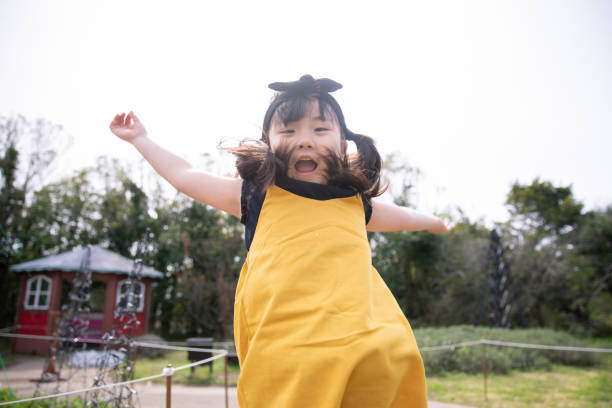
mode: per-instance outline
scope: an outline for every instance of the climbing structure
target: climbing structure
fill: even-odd
[[[86,349],[87,344],[81,340],[86,339],[89,326],[87,315],[90,311],[90,293],[92,281],[90,267],[91,247],[87,246],[83,252],[79,270],[75,273],[68,296],[68,302],[61,307],[61,311],[53,316],[54,324],[53,339],[50,343],[49,350],[46,357],[40,379],[37,383],[36,390],[37,394],[55,393],[59,391],[60,383],[65,383],[67,389],[72,384],[76,374],[80,371],[80,378],[86,378],[86,372],[82,372],[84,367],[76,366],[70,362],[74,359],[75,354]]]
[[[137,317],[138,306],[144,293],[140,291],[143,267],[143,258],[147,245],[149,231],[146,232],[138,246],[132,270],[121,294],[114,315],[113,326],[103,337],[104,344],[102,353],[97,363],[98,373],[94,378],[93,387],[115,383],[119,383],[133,379],[134,373],[134,355],[137,350],[133,336],[140,323]],[[128,385],[121,385],[93,392],[87,396],[89,406],[98,407],[104,405],[117,408],[132,407],[138,404],[136,391]]]
[[[510,260],[502,243],[500,234],[493,228],[490,235],[490,244],[488,254],[488,261],[490,270],[490,274],[488,279],[489,301],[489,308],[490,312],[489,317],[490,322],[493,326],[502,327],[510,327],[510,315],[514,298],[512,291],[511,258]]]

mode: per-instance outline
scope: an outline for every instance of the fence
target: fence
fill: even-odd
[[[228,385],[228,370],[227,359],[228,351],[223,349],[212,349],[175,346],[141,342],[134,342],[138,347],[172,350],[219,353],[212,357],[174,368],[170,366],[164,368],[160,374],[123,382],[116,383],[53,394],[0,403],[0,406],[13,405],[33,401],[56,398],[66,396],[80,394],[87,392],[100,390],[108,388],[132,384],[140,382],[149,381],[157,378],[166,377],[166,408],[171,408],[171,395],[172,377],[175,372],[204,364],[223,357],[225,361],[224,366],[225,404],[226,408],[229,406]],[[37,339],[42,340],[54,340],[54,336],[47,336],[27,335],[8,333],[0,331],[0,337]],[[58,338],[58,340],[63,341],[69,340],[79,342],[79,341],[91,343],[103,343],[102,339],[96,341],[64,338]]]
[[[460,347],[468,347],[481,345],[482,349],[482,368],[484,391],[484,400],[487,401],[487,345],[502,347],[509,347],[535,349],[565,351],[591,352],[604,353],[612,353],[612,348],[592,348],[584,347],[562,346],[558,346],[534,344],[507,342],[493,340],[481,339],[478,340],[453,344],[420,348],[420,352],[443,350],[453,350]]]
[[[227,349],[209,349],[139,342],[134,343],[141,347],[185,351],[194,351],[220,353],[215,356],[189,364],[174,368],[170,366],[164,368],[160,374],[124,382],[77,390],[56,394],[36,397],[15,401],[0,403],[0,406],[17,404],[25,402],[54,398],[123,385],[152,380],[156,378],[166,377],[166,408],[171,408],[171,398],[172,376],[175,372],[210,362],[225,356],[224,372],[225,378],[225,406],[228,407]],[[547,350],[570,351],[604,353],[612,353],[612,348],[599,348],[564,346],[557,346],[534,344],[508,342],[482,339],[473,341],[444,345],[420,348],[420,352],[443,350],[452,350],[462,347],[482,346],[482,370],[484,386],[484,399],[487,400],[487,346],[525,348]],[[41,340],[54,340],[53,336],[26,335],[6,333],[3,328],[0,332],[0,337],[40,339]],[[81,341],[78,339],[68,339],[62,338],[58,340]],[[82,340],[88,342],[101,343],[102,341]]]

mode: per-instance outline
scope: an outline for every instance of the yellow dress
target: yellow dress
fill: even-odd
[[[410,326],[390,291],[371,263],[371,252],[366,233],[363,204],[359,196],[322,200],[317,200],[300,196],[273,185],[267,191],[255,230],[255,234],[239,279],[235,299],[234,332],[241,371],[238,383],[238,400],[241,408],[292,408],[297,407],[320,408],[358,408],[427,407],[424,367]]]

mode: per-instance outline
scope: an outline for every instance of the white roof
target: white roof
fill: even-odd
[[[76,271],[80,270],[83,257],[87,247],[77,247],[70,251],[26,262],[10,266],[10,270],[18,272],[57,271],[55,270],[70,271]],[[134,269],[134,261],[125,257],[96,245],[92,245],[89,263],[89,270],[95,273],[128,274]],[[162,273],[147,266],[143,266],[142,271],[142,276],[159,279],[163,277]]]

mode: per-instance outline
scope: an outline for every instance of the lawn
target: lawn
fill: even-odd
[[[604,408],[612,406],[612,363],[612,355],[601,355],[600,364],[589,367],[578,367],[555,364],[551,366],[550,370],[512,371],[507,375],[489,375],[487,380],[488,394],[487,404],[483,400],[483,375],[472,375],[460,373],[448,373],[444,375],[432,376],[427,377],[429,399],[444,402],[449,402],[477,407],[527,407],[531,408],[582,407]],[[213,362],[213,375],[209,375],[209,366],[197,366],[193,377],[189,369],[176,372],[173,377],[173,383],[200,385],[224,385],[224,360],[220,359]],[[174,368],[189,363],[186,351],[174,351],[162,358],[152,359],[139,359],[136,363],[136,377],[139,378],[159,373],[169,362]],[[228,378],[230,386],[236,386],[239,369],[230,365]],[[160,378],[154,381],[162,384],[166,379]]]
[[[488,400],[484,402],[483,376],[479,371],[482,363],[480,347],[469,347],[446,351],[422,352],[427,367],[428,399],[484,408],[505,407],[553,408],[558,407],[612,407],[612,355],[570,352],[556,352],[552,354],[540,354],[536,351],[490,347],[486,350],[491,371],[498,368],[497,374],[489,374],[487,382]],[[563,337],[568,334],[533,329],[525,331],[517,330],[500,332],[498,337],[519,342],[572,345],[611,348],[612,339],[567,339]],[[495,337],[495,333],[480,333],[476,329],[467,327],[455,327],[448,329],[429,329],[421,331],[421,345],[427,346],[447,343],[454,343],[464,339]],[[190,369],[178,371],[173,375],[173,383],[196,385],[224,385],[224,358],[213,361],[213,372],[209,375],[209,367],[205,365],[196,367],[193,376]],[[157,374],[170,363],[175,368],[189,363],[186,351],[172,351],[156,359],[138,358],[135,367],[135,377],[140,378]],[[236,386],[239,368],[229,365],[228,385]],[[0,342],[0,351],[3,357],[10,357],[8,342]],[[158,378],[155,383],[164,383],[166,378]]]
[[[612,406],[612,355],[601,356],[600,364],[590,367],[577,367],[554,364],[550,370],[514,371],[507,375],[490,375],[487,380],[488,400],[484,403],[484,391],[483,376],[456,373],[427,377],[428,397],[433,400],[461,404],[478,407],[519,407],[540,408],[573,407],[579,408],[586,407],[600,408]]]

